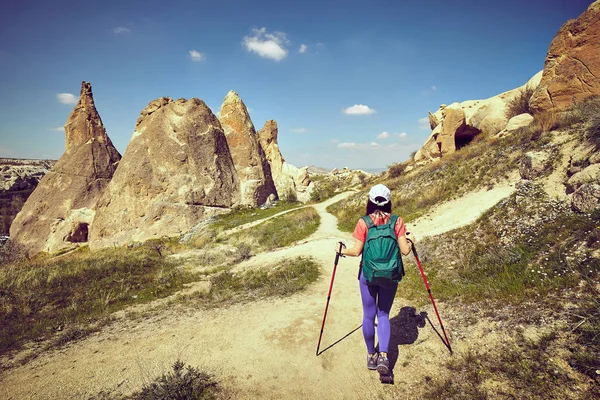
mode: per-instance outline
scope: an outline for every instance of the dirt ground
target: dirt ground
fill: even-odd
[[[361,332],[362,312],[357,280],[358,258],[344,258],[339,261],[319,357],[315,354],[335,255],[333,249],[336,242],[342,240],[352,244],[352,236],[338,231],[336,218],[324,210],[327,206],[351,194],[347,192],[315,206],[321,217],[321,225],[315,234],[295,246],[257,255],[238,267],[242,269],[276,262],[284,258],[302,255],[313,257],[323,268],[322,277],[306,290],[286,298],[276,298],[206,310],[196,310],[177,306],[159,311],[145,319],[121,319],[99,332],[59,350],[46,352],[25,365],[4,372],[0,379],[0,397],[7,399],[85,399],[101,393],[128,394],[170,369],[176,359],[211,372],[233,392],[234,398],[249,399],[365,399],[382,397],[414,398],[427,378],[439,373],[441,363],[451,355],[429,323],[420,314],[426,312],[434,326],[438,326],[431,305],[419,308],[401,298],[402,285],[391,313],[392,333],[390,356],[395,377],[395,385],[380,385],[377,372],[366,370],[366,351]],[[444,232],[469,223],[484,211],[512,192],[514,184],[507,184],[490,191],[469,195],[441,206],[408,228],[419,238]],[[438,307],[450,335],[455,353],[463,351],[472,341],[493,340],[493,335],[483,335],[478,324],[463,328],[456,323],[461,319],[440,303]]]

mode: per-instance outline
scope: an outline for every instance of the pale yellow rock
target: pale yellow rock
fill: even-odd
[[[533,116],[527,113],[523,113],[525,114],[520,114],[511,118],[505,128],[496,135],[499,137],[503,137],[511,134],[522,128],[529,126],[534,120]]]
[[[311,181],[309,176],[307,167],[298,168],[286,162],[281,153],[277,142],[278,132],[277,123],[273,120],[269,120],[258,133],[259,141],[270,167],[272,176],[279,198],[285,199],[291,196],[302,202],[308,202],[310,199],[310,194],[312,190]]]
[[[270,167],[263,150],[259,143],[258,137],[245,105],[236,92],[230,91],[225,98],[220,110],[219,119],[222,126],[237,173],[241,189],[241,204],[255,207],[262,204],[272,195],[277,193],[273,180]]]
[[[152,101],[142,112],[122,160],[96,210],[96,216],[90,232],[90,249],[144,241],[153,238],[178,236],[187,232],[203,218],[220,213],[240,203],[240,186],[224,133],[218,120],[202,100],[196,98],[173,100],[167,97]]]
[[[29,254],[33,254],[43,251],[55,251],[65,247],[73,247],[73,242],[68,241],[68,236],[58,234],[51,229],[58,229],[61,221],[68,221],[70,225],[77,223],[76,217],[82,216],[81,224],[89,223],[88,214],[72,213],[72,209],[88,209],[93,210],[111,179],[121,157],[107,135],[94,103],[91,86],[88,82],[82,82],[80,98],[70,115],[65,126],[66,148],[65,152],[52,168],[41,180],[13,222],[10,231],[11,240],[21,244]]]

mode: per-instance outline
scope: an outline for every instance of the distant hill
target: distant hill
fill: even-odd
[[[16,215],[21,209],[26,200],[36,187],[40,180],[52,167],[56,161],[54,160],[40,160],[8,158],[0,158],[0,235],[8,235],[9,229],[12,222]]]
[[[333,169],[333,168],[330,169],[316,166],[314,165],[310,165],[312,166],[308,166],[308,170],[309,174],[313,174],[315,175],[322,174],[326,174],[330,173]],[[369,168],[365,169],[360,168],[352,170],[361,170],[365,172],[374,174],[378,174],[382,172],[387,171],[387,168]],[[337,169],[341,170],[341,167]]]

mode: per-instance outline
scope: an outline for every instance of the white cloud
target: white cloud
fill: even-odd
[[[347,108],[343,110],[343,113],[353,115],[366,115],[375,113],[375,110],[370,108],[366,105],[360,104],[354,104],[356,105]]]
[[[189,52],[190,58],[191,56],[192,61],[196,62],[200,62],[205,60],[206,58],[205,54],[197,51],[198,50],[190,50]]]
[[[308,50],[308,46],[304,44],[301,44],[298,51],[302,54],[307,52]]]
[[[405,138],[409,135],[405,132],[400,132],[402,133],[398,133],[397,136],[400,138]]]
[[[339,140],[334,138],[334,139],[331,140],[331,143],[339,143]]]
[[[437,89],[438,88],[434,85],[433,85],[428,88],[422,91],[423,96],[424,95],[428,95],[436,91]]]
[[[378,145],[378,143],[376,142],[372,142],[369,144],[373,147],[379,146]]]
[[[428,117],[423,117],[418,120],[419,126],[422,129],[426,130],[430,130],[431,129]]]
[[[355,142],[341,142],[343,143],[338,143],[337,146],[339,148],[354,148],[358,146]]]
[[[62,126],[59,127],[51,128],[50,127],[49,131],[62,132],[64,132],[64,127]]]
[[[289,43],[284,32],[267,33],[266,28],[264,27],[260,29],[253,29],[253,36],[245,36],[242,41],[242,44],[248,52],[253,52],[257,54],[261,57],[271,59],[276,61],[280,61],[286,57],[288,53],[288,51],[285,46]]]
[[[391,136],[389,132],[385,131],[381,133],[376,137],[379,139],[386,139],[390,137]]]
[[[128,28],[124,27],[117,27],[113,29],[113,32],[116,34],[125,34],[130,32],[132,31]]]
[[[290,129],[291,132],[298,133],[303,133],[307,132],[307,129],[303,128],[293,128],[295,129]]]
[[[77,104],[78,100],[78,98],[74,95],[70,93],[58,93],[56,96],[57,100],[62,104]]]

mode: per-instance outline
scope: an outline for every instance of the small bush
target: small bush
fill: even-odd
[[[399,177],[403,174],[406,167],[406,164],[402,163],[397,163],[389,166],[388,173],[388,177],[391,178],[395,178]]]
[[[522,91],[510,101],[507,105],[505,113],[506,118],[510,119],[515,116],[525,113],[530,113],[529,102],[534,92],[533,88],[527,88]]]
[[[246,243],[239,243],[237,247],[237,253],[236,262],[239,262],[247,260],[251,258],[252,256],[252,250],[251,246]]]
[[[593,379],[600,385],[600,378],[597,372],[600,368],[600,359],[597,358],[600,353],[600,302],[598,290],[592,289],[591,293],[586,293],[581,302],[582,303],[577,310],[571,314],[572,322],[575,326],[573,330],[577,335],[577,343],[580,345],[574,351],[569,363],[576,369]]]
[[[298,201],[297,194],[295,190],[291,188],[289,188],[283,199],[285,201],[289,203],[295,203]]]
[[[594,145],[596,149],[600,149],[600,112],[591,118],[590,123],[587,129],[586,134],[586,138]]]
[[[143,386],[141,391],[127,398],[133,400],[209,400],[221,398],[221,390],[217,382],[213,376],[198,369],[190,366],[185,366],[182,361],[178,360],[172,365],[173,371],[163,375],[151,383]]]
[[[549,111],[545,111],[535,115],[534,118],[533,124],[538,126],[542,133],[545,133],[557,128],[559,125],[559,121],[556,113]]]

